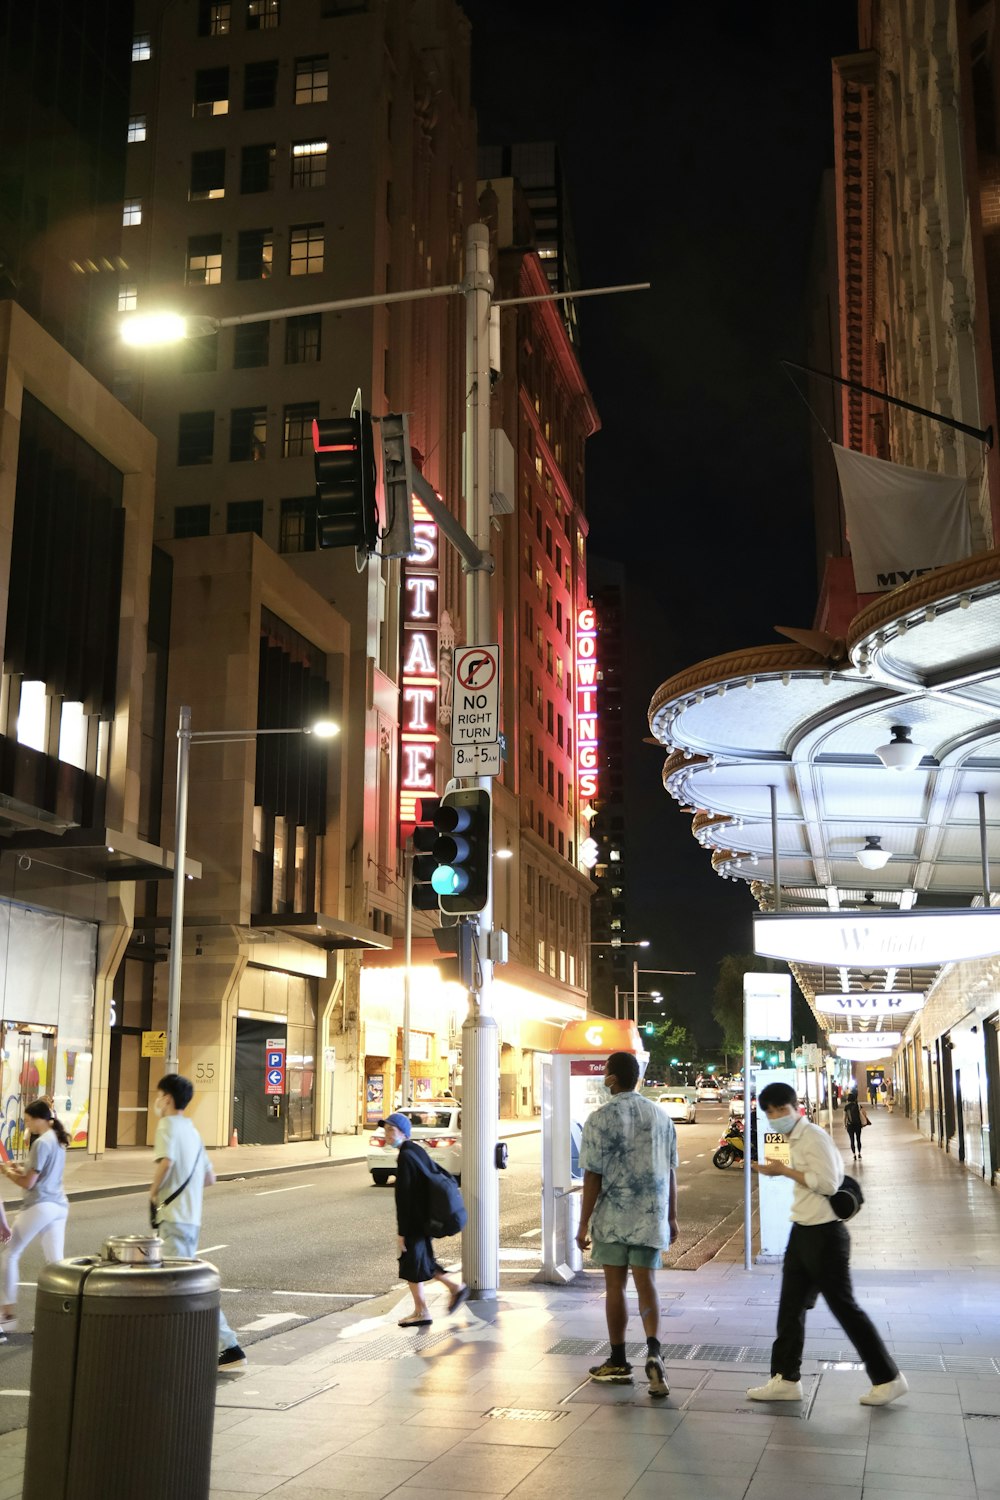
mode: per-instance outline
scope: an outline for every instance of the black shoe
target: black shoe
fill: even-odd
[[[592,1379],[597,1382],[632,1384],[632,1368],[629,1363],[615,1364],[609,1359],[600,1365],[590,1368],[589,1373]]]
[[[220,1352],[218,1363],[219,1375],[238,1375],[244,1373],[247,1367],[247,1358],[245,1353],[239,1345],[234,1345]]]
[[[669,1387],[666,1379],[664,1365],[661,1356],[649,1354],[645,1363],[645,1371],[649,1386],[650,1396],[660,1398],[666,1398],[669,1394]]]

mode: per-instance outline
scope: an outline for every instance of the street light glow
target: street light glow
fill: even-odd
[[[182,315],[167,311],[161,311],[156,313],[132,314],[121,319],[120,332],[123,343],[139,347],[151,347],[182,341],[187,335],[187,322]]]
[[[307,732],[319,738],[331,738],[337,736],[340,732],[340,725],[331,720],[319,720],[307,728]]]

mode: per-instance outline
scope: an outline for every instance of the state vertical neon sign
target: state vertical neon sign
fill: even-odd
[[[588,606],[578,611],[576,637],[576,758],[579,807],[597,798],[598,788],[597,656],[597,623],[594,609]]]
[[[420,797],[434,794],[436,749],[438,743],[437,722],[440,683],[438,665],[439,603],[439,531],[426,508],[413,496],[414,555],[405,564],[402,594],[402,655],[400,721],[400,838],[405,840],[416,821],[416,803]]]

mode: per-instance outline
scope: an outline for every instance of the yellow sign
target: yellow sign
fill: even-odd
[[[765,1132],[764,1139],[764,1158],[766,1162],[778,1162],[787,1166],[791,1165],[790,1145],[786,1136],[778,1132]]]
[[[142,1035],[141,1052],[141,1057],[166,1057],[166,1031],[143,1031]]]

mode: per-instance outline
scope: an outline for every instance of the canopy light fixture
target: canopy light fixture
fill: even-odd
[[[880,836],[876,835],[867,835],[865,846],[856,852],[855,856],[859,863],[869,870],[877,870],[883,868],[892,858],[891,852],[882,850]]]
[[[890,742],[876,747],[876,753],[886,768],[901,770],[908,770],[916,767],[925,754],[925,748],[912,742],[910,738],[910,727],[903,725],[892,725]]]

